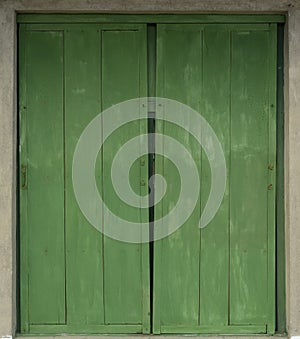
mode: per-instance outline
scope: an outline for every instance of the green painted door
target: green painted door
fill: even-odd
[[[21,332],[28,333],[149,333],[149,258],[147,245],[124,243],[106,237],[88,223],[78,206],[72,184],[72,160],[76,144],[85,126],[104,109],[129,98],[147,96],[146,63],[146,25],[70,25],[24,25],[20,32],[20,114],[21,179],[21,275]],[[142,121],[124,126],[106,140],[98,156],[95,171],[98,187],[112,209],[116,209],[130,220],[148,220],[148,210],[128,209],[126,204],[116,197],[109,179],[112,157],[125,140],[147,131],[147,122]],[[145,194],[146,187],[140,185],[141,178],[147,178],[147,158],[145,165],[135,164],[131,170],[130,182],[139,194]],[[110,227],[109,217],[104,216],[103,226]],[[90,201],[91,208],[100,209],[96,201]]]
[[[200,193],[194,212],[179,230],[154,244],[154,333],[273,333],[275,324],[275,252],[274,248],[275,218],[275,179],[274,172],[276,156],[275,152],[276,100],[276,26],[267,24],[257,25],[170,25],[160,24],[157,30],[157,81],[156,96],[177,100],[190,106],[200,113],[209,123],[215,132],[223,148],[227,170],[227,185],[222,203],[213,220],[204,228],[198,228],[199,220],[209,196],[211,184],[211,169],[206,154],[200,150],[194,138],[176,125],[160,120],[156,122],[157,132],[175,138],[192,153],[200,175]],[[155,211],[157,219],[169,213],[175,205],[180,194],[178,186],[178,171],[167,157],[156,157],[156,172],[163,175],[168,183],[167,198]]]
[[[223,333],[275,333],[275,211],[276,109],[276,24],[212,24],[152,24],[161,18],[153,17],[147,34],[146,17],[134,20],[141,23],[82,23],[76,16],[73,23],[61,23],[70,20],[64,17],[55,23],[21,23],[19,36],[20,188],[20,333],[36,334],[75,333]],[[148,95],[169,98],[190,106],[205,118],[216,133],[224,152],[227,170],[225,195],[214,219],[204,228],[197,227],[211,188],[211,172],[208,158],[195,139],[180,127],[162,120],[151,121],[149,130],[175,138],[191,153],[199,173],[200,191],[196,207],[187,221],[174,234],[150,244],[136,244],[121,242],[107,237],[90,225],[78,206],[72,183],[72,162],[76,145],[83,130],[100,112],[122,101]],[[110,180],[113,157],[123,144],[131,138],[148,132],[147,119],[122,126],[106,140],[97,157],[95,175],[98,189],[110,209],[129,221],[148,222],[150,210],[133,208],[118,197]],[[180,195],[180,175],[171,160],[157,153],[149,165],[147,156],[132,165],[129,180],[132,188],[139,195],[147,195],[148,168],[164,176],[168,184],[164,199],[154,207],[154,218],[158,219],[171,211]],[[110,227],[112,220],[103,213],[103,227]],[[90,200],[90,208],[99,211],[104,207]],[[156,140],[156,147],[164,150],[164,137]],[[117,16],[112,21],[123,21]]]

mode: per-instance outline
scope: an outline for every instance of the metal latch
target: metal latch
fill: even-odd
[[[26,189],[27,187],[27,166],[23,164],[21,166],[21,187],[22,189]]]

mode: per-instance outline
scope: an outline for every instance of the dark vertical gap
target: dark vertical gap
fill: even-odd
[[[229,167],[227,170],[229,174],[228,178],[229,182],[228,187],[229,191],[228,198],[229,196],[228,205],[228,260],[228,302],[228,326],[231,323],[230,314],[231,305],[230,300],[231,295],[230,293],[231,283],[230,279],[231,261],[231,230],[230,226],[231,216],[231,193],[230,195],[231,187],[231,151],[232,133],[231,124],[232,118],[231,120],[232,106],[232,94],[231,96],[232,90],[232,31],[229,31]]]
[[[277,29],[277,96],[276,100],[277,108],[277,134],[276,138],[277,148],[277,168],[276,185],[277,189],[276,196],[276,332],[282,333],[286,333],[285,304],[285,245],[284,222],[284,144],[284,24],[278,24]]]
[[[147,24],[147,51],[148,85],[147,87],[148,91],[148,98],[153,98],[148,100],[148,135],[149,133],[148,142],[148,182],[155,173],[155,140],[154,136],[155,130],[155,101],[154,99],[156,95],[156,31],[157,29],[156,24]],[[149,258],[150,280],[150,333],[153,333],[153,296],[154,264],[153,266],[154,258],[154,191],[149,196]],[[151,189],[154,190],[154,180]]]

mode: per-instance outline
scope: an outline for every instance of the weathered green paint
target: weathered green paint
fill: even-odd
[[[268,179],[269,125],[270,106],[269,97],[270,81],[269,74],[269,45],[270,39],[268,31],[245,32],[232,32],[232,43],[231,92],[231,136],[230,203],[230,304],[230,324],[257,324],[267,322],[268,303]],[[270,228],[274,228],[274,223]],[[274,255],[271,251],[269,255]]]
[[[253,325],[231,326],[233,325],[225,326],[219,325],[209,326],[205,325],[201,326],[186,326],[178,325],[176,326],[161,326],[161,333],[178,334],[183,334],[188,333],[193,334],[197,334],[201,335],[202,334],[206,335],[217,334],[244,334],[242,335],[249,334],[266,334],[266,325]]]
[[[86,333],[91,334],[135,334],[142,333],[143,329],[142,325],[125,324],[123,325],[117,324],[119,325],[98,325],[92,324],[87,327],[86,325],[82,324],[74,324],[70,325],[30,325],[30,335],[42,335],[61,334],[65,333],[78,334]]]
[[[141,322],[140,316],[143,312],[143,303],[148,307],[144,312],[149,312],[149,297],[148,293],[143,294],[142,284],[143,278],[148,282],[148,265],[142,265],[142,256],[148,259],[147,245],[123,243],[104,237],[104,283],[106,287],[104,295],[105,301],[105,323],[116,324],[124,322],[131,324]],[[102,109],[108,108],[115,103],[124,101],[130,98],[143,97],[147,95],[146,40],[146,31],[144,25],[137,34],[134,27],[129,26],[125,32],[108,30],[102,32],[102,103]],[[128,126],[123,127],[117,138],[111,138],[111,142],[108,141],[103,150],[103,182],[111,183],[111,164],[117,151],[127,140],[136,135],[147,132],[147,124],[145,120],[143,123],[135,122]],[[131,208],[126,204],[116,203],[118,199],[112,185],[105,184],[103,193],[104,199],[112,211],[128,220],[136,220],[137,208]],[[131,181],[136,192],[147,194],[147,187],[140,184],[141,179],[147,180],[147,161],[145,165],[140,167],[140,161],[131,171]],[[148,210],[142,210],[141,221],[146,222],[148,218]],[[141,266],[144,270],[145,275],[135,273],[140,271]],[[104,220],[104,225],[110,225],[110,220]],[[149,264],[145,260],[143,264]],[[123,305],[117,308],[116,305]],[[147,318],[149,323],[149,315]]]
[[[236,334],[275,333],[275,226],[276,172],[276,25],[264,22],[280,20],[279,16],[91,16],[90,20],[118,21],[122,18],[135,21],[131,24],[66,23],[83,20],[84,16],[62,15],[19,15],[19,21],[36,23],[20,25],[20,142],[21,332],[31,334],[77,333],[150,333],[150,317],[153,312],[153,333]],[[72,185],[72,159],[76,144],[83,129],[98,113],[116,103],[132,98],[146,96],[150,94],[181,101],[200,112],[215,130],[224,150],[227,168],[227,187],[221,207],[212,222],[204,229],[198,229],[198,221],[210,191],[210,169],[207,159],[194,138],[172,124],[156,120],[156,131],[173,136],[192,152],[200,174],[201,192],[195,212],[177,232],[153,244],[154,258],[148,245],[121,243],[104,236],[91,226],[78,208]],[[95,174],[99,190],[110,208],[128,220],[149,221],[148,209],[137,211],[125,204],[117,197],[110,180],[110,166],[115,153],[123,143],[133,136],[147,132],[147,122],[142,120],[121,128],[118,133],[107,140],[99,153]],[[178,171],[168,159],[156,155],[154,172],[163,174],[168,182],[166,196],[154,209],[156,218],[168,212],[176,202],[180,192]],[[137,161],[130,171],[130,183],[138,194],[147,194],[147,186],[140,186],[140,180],[148,178],[147,157],[142,167]],[[148,30],[148,50],[146,25],[136,22],[182,22],[178,24],[161,24]],[[153,307],[150,307],[150,270],[154,260]],[[103,219],[103,227],[109,227],[111,220]],[[218,24],[219,20],[244,24]],[[157,40],[157,53],[149,50],[155,47],[155,36]],[[102,208],[94,202],[95,210]]]
[[[203,333],[209,325],[219,333],[232,333],[233,329],[250,325],[254,326],[251,331],[274,333],[275,317],[275,224],[276,108],[276,38],[275,25],[158,25],[157,95],[180,101],[199,111],[213,127],[223,147],[227,163],[227,187],[221,207],[214,219],[206,228],[199,230],[198,226],[199,214],[208,198],[210,186],[210,170],[206,156],[198,150],[192,137],[187,138],[181,129],[161,121],[157,122],[157,131],[176,137],[192,152],[201,174],[201,197],[193,214],[185,224],[171,236],[155,243],[154,296],[154,333],[161,333],[172,327],[172,333],[189,333]],[[171,197],[156,209],[156,219],[167,213],[173,207],[178,195],[176,183],[177,170],[165,159],[157,158],[155,171],[166,176]],[[274,170],[268,170],[269,164],[273,164]]]
[[[66,269],[67,283],[66,287],[67,301],[67,325],[80,324],[99,324],[104,323],[103,290],[103,272],[102,259],[103,255],[102,238],[98,231],[90,226],[79,209],[73,192],[72,175],[72,165],[73,155],[78,138],[89,121],[99,113],[100,97],[99,64],[100,66],[99,32],[90,27],[84,29],[76,28],[65,30],[65,51],[64,55],[65,65],[65,142],[66,168],[66,242],[67,246],[66,259]]]
[[[286,316],[285,307],[286,303],[285,286],[285,226],[284,199],[284,120],[284,44],[284,25],[280,24],[278,27],[277,62],[277,184],[277,190],[276,194],[277,200],[276,210],[277,208],[276,247],[276,273],[277,271],[276,280],[276,308],[277,312],[276,331],[283,334],[286,333]]]
[[[269,75],[269,90],[268,94],[269,98],[269,122],[269,132],[268,139],[269,143],[268,158],[268,204],[267,208],[268,212],[268,230],[267,228],[268,242],[267,248],[268,254],[268,290],[267,292],[268,298],[267,302],[268,306],[268,319],[267,330],[268,334],[274,334],[276,326],[276,200],[277,184],[276,180],[277,176],[277,160],[276,156],[277,142],[276,136],[277,132],[277,125],[276,121],[277,117],[277,90],[276,86],[277,76],[277,24],[270,24],[270,35],[268,43],[269,61],[268,67]]]
[[[229,281],[228,277],[229,265],[229,229],[228,225],[229,215],[229,185],[227,185],[222,204],[218,213],[209,225],[201,231],[200,240],[200,254],[198,258],[200,261],[200,295],[201,309],[199,317],[199,324],[204,325],[224,326],[228,324],[228,297]],[[229,137],[230,123],[230,97],[229,93],[230,81],[230,30],[217,28],[218,26],[206,27],[203,33],[203,60],[202,67],[203,69],[201,106],[200,112],[211,124],[213,120],[213,127],[222,145],[226,160],[227,174],[227,181],[229,177],[230,167],[229,155],[230,157],[230,141]],[[211,183],[210,180],[210,170],[208,162],[203,152],[201,161],[202,165],[201,186],[201,212],[208,198]]]
[[[58,31],[54,32],[27,32],[26,37],[27,47],[25,51],[26,69],[26,98],[23,102],[23,113],[26,117],[26,134],[32,137],[25,139],[25,135],[21,136],[21,140],[26,143],[27,155],[26,159],[22,159],[21,165],[27,166],[27,187],[31,189],[27,193],[27,204],[26,208],[28,225],[27,232],[28,239],[27,256],[29,264],[28,268],[30,272],[24,272],[24,278],[28,280],[28,292],[29,316],[31,323],[38,323],[42,322],[46,324],[65,322],[65,260],[64,255],[65,251],[64,234],[64,188],[63,121],[63,64],[61,56],[63,51],[63,32]]]
[[[16,20],[20,23],[97,23],[109,23],[114,22],[121,23],[131,22],[140,23],[252,23],[285,22],[285,15],[278,14],[274,15],[260,14],[250,15],[232,14],[234,15],[214,14],[166,14],[90,14],[35,14],[19,13]]]
[[[159,323],[167,325],[197,325],[198,321],[199,265],[199,231],[197,227],[190,228],[187,222],[177,231],[164,240],[159,241],[154,244],[155,267],[154,272],[154,333],[159,333]],[[157,32],[157,96],[171,98],[187,104],[198,111],[201,98],[201,85],[202,69],[201,65],[202,51],[202,32],[194,28],[201,26],[189,25],[159,25]],[[164,175],[168,185],[166,196],[155,211],[156,215],[160,212],[164,215],[173,208],[180,194],[180,177],[175,165],[166,158],[156,157],[156,172]],[[201,173],[199,145],[180,128],[176,129],[173,124],[163,123],[160,119],[156,124],[156,132],[172,136],[198,157],[198,171]],[[194,214],[190,224],[196,225],[200,215],[200,203]]]
[[[85,126],[102,110],[125,99],[147,95],[146,32],[144,25],[127,26],[123,25],[65,25],[59,30],[44,26],[43,30],[33,30],[25,25],[21,27],[22,40],[20,59],[21,74],[20,101],[27,108],[21,109],[21,165],[27,165],[28,184],[26,190],[21,191],[21,262],[30,262],[21,270],[21,331],[32,333],[42,332],[47,333],[72,332],[124,333],[149,332],[149,255],[147,245],[122,243],[105,237],[88,223],[82,214],[75,199],[72,182],[72,160],[77,141]],[[148,220],[148,210],[128,210],[113,194],[107,178],[110,174],[111,157],[125,139],[148,131],[146,120],[124,127],[121,132],[105,142],[97,161],[96,176],[100,190],[112,206],[135,220]],[[148,166],[145,158],[145,166],[135,165],[131,172],[131,183],[138,193],[145,194],[145,187],[140,186],[140,180],[148,176]],[[109,227],[110,220],[103,220],[104,226]]]

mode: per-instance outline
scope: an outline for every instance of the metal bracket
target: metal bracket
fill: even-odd
[[[156,106],[156,102],[155,98],[150,97],[149,99],[148,97],[148,118],[153,118],[154,120],[155,116]]]
[[[23,164],[21,166],[21,187],[22,189],[26,189],[27,187],[27,166]]]

